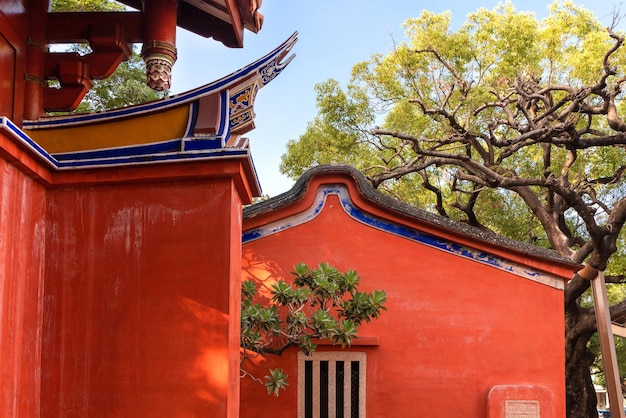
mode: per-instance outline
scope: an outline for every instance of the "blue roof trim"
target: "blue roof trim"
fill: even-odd
[[[230,136],[230,118],[229,105],[228,90],[222,90],[220,94],[220,115],[219,128],[217,134],[218,137],[222,139],[222,146],[224,146]]]
[[[4,127],[10,131],[20,142],[32,151],[39,157],[45,161],[49,165],[55,168],[58,167],[58,162],[53,156],[48,153],[38,144],[31,138],[22,131],[18,126],[14,124],[11,120],[4,116],[0,116],[0,126]]]
[[[105,111],[97,113],[76,115],[50,118],[39,120],[23,122],[23,127],[28,129],[51,128],[49,127],[78,125],[95,121],[101,121],[148,112],[152,110],[165,109],[195,100],[201,96],[215,92],[238,82],[256,72],[265,85],[279,74],[295,56],[293,54],[284,60],[282,58],[291,51],[297,39],[297,31],[281,45],[265,56],[241,69],[230,74],[218,80],[193,90],[161,100],[135,106]]]
[[[186,138],[193,137],[198,117],[199,109],[200,108],[198,100],[191,102],[189,112],[189,117],[187,125],[184,136]]]
[[[178,139],[166,141],[159,143],[90,151],[85,151],[70,153],[49,154],[17,126],[6,117],[0,115],[0,128],[6,129],[17,141],[30,150],[38,157],[43,160],[54,170],[59,170],[129,165],[149,164],[163,162],[176,162],[181,161],[214,159],[243,156],[247,157],[256,173],[248,148],[239,148],[229,147],[225,148],[220,145],[222,141],[218,138],[198,140],[190,140]]]
[[[128,165],[145,164],[159,162],[167,162],[186,161],[196,159],[218,158],[238,156],[249,156],[248,150],[234,149],[226,149],[222,148],[214,150],[192,153],[173,153],[161,154],[139,155],[117,158],[108,158],[88,160],[78,160],[64,161],[59,163],[59,169],[70,168],[91,168],[113,166]]]
[[[184,138],[193,141],[205,141],[209,140],[214,141],[218,141],[218,147],[224,147],[231,135],[230,128],[230,123],[228,107],[228,90],[222,90],[220,93],[220,119],[218,123],[218,132],[214,135],[197,135],[194,133],[198,117],[200,107],[198,99],[190,104],[190,114],[188,123],[185,131]],[[200,149],[201,145],[185,145],[185,150],[190,149]],[[211,148],[215,148],[215,146],[211,146]]]
[[[564,288],[563,281],[550,274],[528,268],[520,264],[489,253],[471,248],[373,215],[360,209],[353,204],[346,185],[324,185],[319,188],[313,205],[305,211],[267,225],[242,232],[242,240],[243,244],[275,234],[308,222],[317,217],[324,207],[328,195],[337,195],[346,214],[355,220],[371,227],[433,248],[487,265],[497,269],[560,289]]]
[[[58,161],[77,160],[89,160],[94,159],[115,158],[143,154],[149,154],[173,152],[181,151],[181,140],[177,139],[163,142],[114,148],[104,149],[53,154]]]
[[[208,139],[199,139],[187,140],[183,142],[183,151],[195,151],[213,149],[219,149],[223,148],[223,142],[221,138],[210,138]]]

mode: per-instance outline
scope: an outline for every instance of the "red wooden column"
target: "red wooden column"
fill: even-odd
[[[28,22],[29,27],[26,42],[26,71],[24,75],[25,83],[24,119],[30,120],[34,120],[45,114],[44,109],[43,97],[46,81],[44,77],[45,67],[45,55],[48,50],[46,35],[46,23],[49,4],[49,0],[35,0],[29,3]]]
[[[147,82],[148,86],[155,90],[160,91],[170,89],[171,85],[171,75],[172,67],[177,59],[176,48],[176,30],[177,0],[152,0],[144,2],[144,23],[142,56],[146,64],[147,78]]]

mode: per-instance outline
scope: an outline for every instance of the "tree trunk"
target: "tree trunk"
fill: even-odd
[[[596,330],[594,312],[593,310],[581,308],[575,303],[566,306],[565,316],[566,328],[565,342],[566,346],[566,418],[598,418],[596,406],[597,402],[596,395],[590,372],[590,367],[594,360],[595,355],[587,346],[588,341]]]

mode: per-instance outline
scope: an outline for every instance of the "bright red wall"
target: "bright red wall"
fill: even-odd
[[[214,417],[235,418],[239,416],[239,322],[241,255],[241,203],[251,198],[244,166],[246,159],[239,159],[82,170],[52,171],[18,142],[10,130],[0,127],[0,417],[28,417]]]
[[[4,418],[27,417],[37,417],[40,404],[40,371],[42,312],[42,302],[41,298],[44,270],[46,224],[45,219],[46,197],[45,189],[4,159],[0,157],[0,415]],[[0,138],[4,137],[0,131]]]
[[[232,301],[239,296],[238,280],[232,280],[231,264],[239,272],[240,249],[229,244],[240,236],[240,201],[231,180],[223,179],[209,182],[200,180],[62,188],[51,190],[48,207],[49,227],[46,270],[44,339],[47,343],[43,358],[43,414],[47,417],[218,417],[235,416],[237,400],[238,388],[228,387],[233,373],[237,376],[239,359],[228,350],[233,341],[238,342],[238,316],[233,317]]]
[[[378,346],[354,346],[354,350],[367,351],[367,417],[411,417],[442,416],[487,417],[488,392],[496,385],[538,384],[553,392],[558,417],[564,417],[564,327],[562,291],[494,268],[371,228],[348,217],[336,197],[330,195],[321,214],[309,222],[245,244],[243,250],[243,278],[254,277],[270,281],[289,277],[294,264],[301,262],[314,266],[321,262],[328,262],[343,270],[356,269],[362,278],[362,287],[367,290],[386,289],[389,307],[380,319],[363,327],[359,335],[379,338]],[[268,368],[283,367],[290,376],[290,386],[286,393],[277,398],[267,395],[265,388],[249,379],[243,379],[241,417],[259,417],[296,416],[297,362],[295,348],[278,360],[267,360],[253,373],[263,377]],[[244,230],[264,223],[263,215],[244,221]],[[274,211],[267,220],[275,220],[294,211]],[[314,195],[316,188],[315,183],[306,196]],[[351,185],[353,197],[357,194]]]

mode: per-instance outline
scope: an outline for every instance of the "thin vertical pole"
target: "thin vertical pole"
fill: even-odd
[[[624,413],[623,398],[620,381],[613,335],[611,328],[611,320],[604,273],[603,271],[598,271],[597,276],[591,280],[591,284],[594,301],[597,327],[603,361],[608,395],[611,413],[611,417],[624,418]]]

